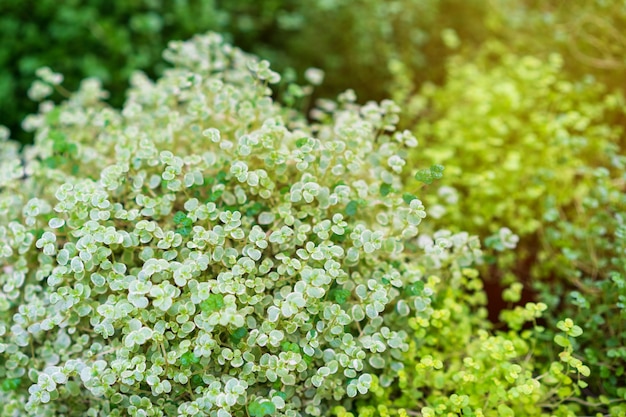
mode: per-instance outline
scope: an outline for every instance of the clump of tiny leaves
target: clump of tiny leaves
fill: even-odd
[[[414,242],[426,210],[418,198],[402,191],[406,154],[418,143],[410,133],[395,131],[399,108],[390,101],[357,106],[352,92],[319,107],[313,123],[271,101],[269,85],[281,79],[268,64],[223,43],[221,37],[210,33],[187,42],[173,42],[163,56],[175,65],[156,82],[136,73],[123,110],[116,110],[101,102],[106,95],[95,80],[88,80],[62,105],[41,102],[40,113],[24,121],[35,133],[35,145],[24,150],[22,164],[12,151],[2,151],[0,186],[0,374],[0,415],[145,416],[171,415],[216,417],[326,415],[331,403],[366,394],[374,381],[388,387],[402,368],[403,353],[409,349],[408,318],[428,307],[435,292],[419,268],[422,263],[437,266],[437,260]]]

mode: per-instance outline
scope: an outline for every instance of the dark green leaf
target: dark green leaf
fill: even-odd
[[[222,294],[211,294],[208,299],[200,303],[200,309],[208,313],[220,310],[224,305],[224,298]]]
[[[179,227],[174,231],[184,237],[188,237],[191,233],[192,230],[191,227],[190,227],[182,226],[184,227]]]
[[[388,195],[392,190],[392,186],[390,184],[384,183],[380,185],[380,194],[384,197]]]
[[[181,211],[179,211],[174,215],[173,220],[174,224],[182,224],[183,221],[188,218],[187,217],[186,214]]]
[[[351,294],[352,293],[348,290],[344,289],[334,289],[330,291],[330,298],[339,304],[343,304],[347,301]]]
[[[358,202],[354,200],[353,200],[349,202],[346,207],[345,212],[348,216],[353,216],[356,214],[358,207]]]
[[[423,169],[418,171],[415,175],[415,179],[423,183],[427,184],[431,184],[433,181],[432,173],[431,170],[427,169]]]
[[[271,402],[266,400],[261,402],[257,401],[254,401],[248,405],[248,410],[251,417],[263,417],[275,413],[276,409],[275,405]]]
[[[237,328],[231,335],[231,337],[236,344],[237,343],[247,335],[248,331],[249,330],[245,327],[239,327],[241,328]]]
[[[186,352],[186,353],[182,355],[180,359],[181,365],[182,365],[186,367],[190,366],[192,364],[198,363],[200,359],[192,352]]]
[[[406,204],[410,204],[414,199],[416,199],[418,198],[414,195],[409,193],[405,193],[402,198]]]
[[[421,281],[417,281],[415,282],[410,284],[405,287],[405,292],[410,296],[416,296],[421,294],[424,288],[424,283]]]

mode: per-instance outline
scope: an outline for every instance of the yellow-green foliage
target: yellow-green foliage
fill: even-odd
[[[541,227],[548,202],[561,208],[586,194],[590,188],[590,166],[602,166],[610,161],[608,154],[614,152],[621,134],[621,129],[611,124],[624,104],[620,96],[606,93],[601,85],[590,80],[573,81],[561,76],[562,60],[557,54],[545,61],[529,56],[522,57],[510,54],[498,45],[482,51],[480,59],[468,62],[461,59],[452,59],[448,66],[448,79],[443,87],[426,86],[408,107],[417,110],[420,105],[425,116],[413,129],[421,143],[428,145],[426,149],[415,153],[413,161],[424,164],[437,163],[445,166],[445,178],[441,184],[455,188],[459,196],[457,204],[440,220],[462,230],[480,231],[483,235],[494,232],[504,225],[522,236],[537,232]],[[438,200],[434,195],[430,203]]]
[[[31,99],[68,98],[59,106],[42,100],[38,113],[21,124],[35,134],[35,145],[20,151],[0,126],[0,415],[206,415],[211,417],[570,416],[595,414],[626,416],[626,158],[623,155],[626,100],[616,92],[624,86],[626,5],[622,0],[293,0],[243,1],[116,1],[110,10],[100,1],[40,2],[20,21],[30,3],[8,0],[0,5],[0,33],[15,41],[0,52],[0,90],[7,105],[1,123],[18,124],[15,114],[25,111],[12,93],[28,84],[36,68],[48,64],[68,76],[64,84],[72,89],[85,73],[111,83],[113,108],[97,80],[84,80],[78,93],[70,94],[61,86],[64,77],[44,67],[35,74],[39,78],[27,92]],[[187,43],[174,42],[163,56],[174,64],[156,83],[136,73],[123,110],[114,106],[122,102],[126,79],[137,67],[156,75],[165,67],[157,62],[163,42],[208,26],[225,30],[240,45],[270,57],[279,69],[293,67],[282,77],[268,65],[211,35]],[[503,285],[507,305],[496,325],[487,320],[487,296],[480,275]],[[291,108],[307,105],[313,87],[291,83],[310,67],[305,77],[324,96],[346,89],[337,101],[321,100],[307,116]],[[402,107],[391,102],[357,104],[356,96],[368,99],[392,95]],[[72,44],[81,59],[69,59],[63,45]],[[398,130],[399,113],[412,132]],[[482,238],[489,253],[483,258],[477,234]]]
[[[595,399],[590,402],[603,409],[597,398],[622,398],[626,388],[619,380],[625,369],[625,350],[626,334],[623,330],[626,295],[624,283],[624,211],[625,207],[623,142],[624,98],[619,94],[612,94],[592,79],[574,80],[562,72],[563,59],[555,53],[545,60],[511,54],[498,43],[483,48],[475,62],[460,58],[449,61],[447,82],[443,87],[425,86],[420,95],[411,97],[398,90],[397,96],[405,100],[407,112],[416,111],[422,116],[413,129],[424,148],[413,154],[409,163],[425,165],[439,163],[445,166],[445,175],[426,199],[431,214],[439,218],[440,225],[479,234],[496,255],[489,270],[492,279],[521,283],[536,290],[536,298],[549,306],[545,319],[553,325],[566,316],[573,317],[586,330],[576,341],[593,371],[587,392]],[[550,358],[550,351],[538,351],[537,355]],[[519,242],[507,231],[508,227],[519,236]],[[501,317],[508,322],[511,312],[504,312]],[[399,71],[399,85],[407,82]],[[516,245],[515,251],[501,252]]]

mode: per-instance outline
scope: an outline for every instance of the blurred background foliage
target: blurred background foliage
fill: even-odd
[[[585,331],[578,341],[592,370],[590,389],[595,395],[624,396],[624,384],[619,382],[626,366],[626,332],[623,325],[626,315],[625,259],[626,159],[623,154],[626,107],[623,95],[588,76],[581,79],[564,71],[564,58],[555,52],[542,59],[536,56],[515,54],[499,41],[489,41],[471,57],[457,56],[448,61],[446,82],[440,86],[427,83],[415,94],[403,67],[396,71],[396,85],[391,91],[414,122],[408,124],[422,143],[409,158],[412,166],[423,166],[438,163],[446,167],[443,179],[424,190],[422,197],[430,208],[431,224],[480,236],[490,253],[482,275],[492,297],[512,285],[527,301],[540,301],[549,305],[544,317],[550,329],[565,317],[572,317]],[[497,323],[506,323],[511,313],[506,311],[499,317],[495,306],[501,299],[490,301],[490,318]],[[512,229],[520,238],[513,246],[500,231],[503,227]],[[549,360],[554,352],[535,352],[535,356]]]
[[[381,99],[386,96],[390,78],[389,63],[397,59],[412,68],[418,83],[427,80],[442,81],[445,58],[452,49],[444,47],[442,33],[451,39],[461,37],[468,43],[480,42],[486,34],[483,24],[488,4],[483,0],[313,0],[305,2],[294,0],[244,0],[230,1],[208,0],[70,0],[62,2],[51,0],[2,0],[0,4],[0,39],[4,40],[0,53],[0,122],[11,129],[14,137],[23,142],[30,142],[31,138],[19,129],[20,122],[28,114],[36,111],[36,105],[28,100],[26,93],[38,67],[47,66],[64,74],[68,89],[76,88],[80,80],[88,76],[99,77],[111,94],[111,104],[121,105],[129,76],[135,70],[142,70],[152,77],[158,76],[165,66],[160,55],[169,40],[190,38],[193,34],[210,30],[224,33],[228,40],[271,61],[280,72],[292,67],[300,75],[307,67],[319,67],[327,72],[326,82],[317,96],[333,96],[347,88],[354,88],[362,99]]]
[[[304,2],[295,0],[116,0],[112,1],[92,0],[1,0],[0,5],[0,111],[0,122],[10,127],[16,138],[28,143],[31,139],[18,128],[25,115],[36,111],[36,106],[25,97],[36,68],[46,65],[66,76],[66,86],[73,90],[82,78],[92,76],[100,78],[111,93],[111,103],[120,106],[130,73],[138,69],[155,78],[165,67],[160,55],[169,40],[190,38],[193,34],[210,30],[220,32],[241,48],[263,56],[279,71],[293,67],[299,75],[308,67],[318,67],[327,71],[326,81],[317,96],[333,96],[347,88],[353,88],[362,100],[385,98],[389,94],[391,74],[398,62],[407,68],[416,87],[427,81],[443,83],[447,57],[463,52],[472,57],[474,49],[488,39],[500,39],[510,51],[544,58],[556,51],[564,56],[564,69],[576,75],[592,74],[608,85],[623,88],[623,71],[626,67],[626,37],[619,28],[626,27],[626,6],[623,0],[587,0],[572,2],[560,0],[312,0]],[[74,58],[66,59],[70,50]]]
[[[136,70],[142,70],[152,77],[158,76],[166,66],[160,55],[169,41],[190,38],[195,34],[210,30],[235,34],[236,40],[245,49],[264,49],[265,42],[271,44],[277,33],[279,10],[292,8],[295,2],[242,0],[238,1],[190,0],[69,0],[60,2],[55,0],[1,0],[0,5],[0,69],[0,124],[6,124],[22,142],[31,142],[31,137],[19,131],[19,124],[26,115],[37,110],[36,105],[28,100],[26,93],[35,76],[35,69],[46,65],[65,76],[65,85],[72,90],[76,89],[81,79],[88,77],[98,77],[111,94],[111,103],[117,106],[122,105],[130,74]]]

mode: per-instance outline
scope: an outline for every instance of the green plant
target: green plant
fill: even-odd
[[[415,111],[422,116],[414,128],[415,134],[425,146],[413,154],[408,163],[418,165],[443,164],[446,174],[430,194],[422,194],[431,215],[440,219],[430,224],[473,233],[483,237],[489,253],[486,281],[496,281],[505,286],[513,284],[521,291],[549,306],[543,316],[551,329],[565,317],[571,317],[585,329],[576,340],[577,350],[592,372],[584,391],[589,398],[585,403],[589,410],[623,410],[624,387],[618,376],[624,372],[625,361],[619,346],[623,345],[623,244],[621,240],[625,192],[624,187],[623,136],[624,98],[589,78],[575,82],[562,73],[563,61],[557,54],[544,61],[531,56],[517,56],[499,43],[489,43],[472,63],[461,57],[450,60],[447,81],[443,87],[426,86],[420,95],[406,95],[401,71],[396,98],[406,103],[407,112]],[[554,354],[548,350],[535,352],[539,361],[549,362]],[[551,331],[545,336],[549,339],[554,336]],[[517,245],[515,252],[506,250]]]
[[[431,303],[433,289],[420,272],[420,264],[436,270],[438,256],[411,246],[426,211],[418,198],[403,196],[402,174],[409,149],[417,144],[411,133],[395,131],[399,108],[389,101],[357,106],[347,93],[317,111],[319,122],[308,123],[302,116],[271,101],[269,86],[281,77],[262,62],[222,42],[221,36],[213,34],[173,43],[163,56],[175,65],[154,83],[141,73],[134,74],[127,101],[119,112],[101,101],[105,94],[95,79],[83,81],[79,90],[59,106],[43,102],[40,113],[25,120],[25,126],[35,131],[35,146],[25,148],[22,165],[10,145],[3,153],[0,188],[0,372],[0,415],[210,415],[214,416],[323,415],[332,403],[367,393],[376,373],[382,386],[389,386],[402,366],[402,353],[408,349],[407,316]],[[43,69],[39,89],[42,97],[61,77]],[[468,239],[458,245],[470,265],[478,250],[476,242]]]
[[[589,388],[600,401],[599,406],[609,410],[611,415],[620,415],[626,413],[626,385],[622,382],[626,366],[626,330],[623,324],[626,317],[626,266],[623,261],[626,251],[624,213],[626,209],[626,194],[624,186],[625,165],[623,156],[613,154],[611,164],[606,167],[589,167],[589,173],[592,177],[592,186],[587,194],[578,198],[572,210],[562,210],[552,207],[545,217],[544,240],[551,250],[539,254],[539,263],[557,272],[559,277],[565,278],[556,291],[551,283],[537,283],[538,292],[551,304],[553,309],[561,311],[563,315],[578,318],[585,332],[579,339],[579,344],[592,371]],[[541,274],[541,268],[535,268],[534,275]]]
[[[622,132],[619,121],[622,116],[623,97],[616,94],[607,94],[602,85],[589,80],[574,82],[560,76],[562,61],[558,54],[543,62],[531,56],[520,57],[510,53],[501,44],[493,43],[483,48],[479,58],[471,64],[460,57],[451,60],[448,67],[448,79],[444,87],[426,86],[418,96],[408,96],[403,88],[395,97],[407,103],[406,108],[426,115],[414,127],[415,133],[429,146],[413,155],[412,160],[421,165],[435,163],[445,165],[446,174],[438,193],[430,198],[431,208],[444,199],[451,208],[445,215],[443,205],[432,212],[456,229],[478,231],[486,237],[504,227],[509,227],[523,238],[541,230],[544,214],[552,207],[568,207],[592,188],[593,174],[588,168],[610,164],[610,154],[615,154]]]

